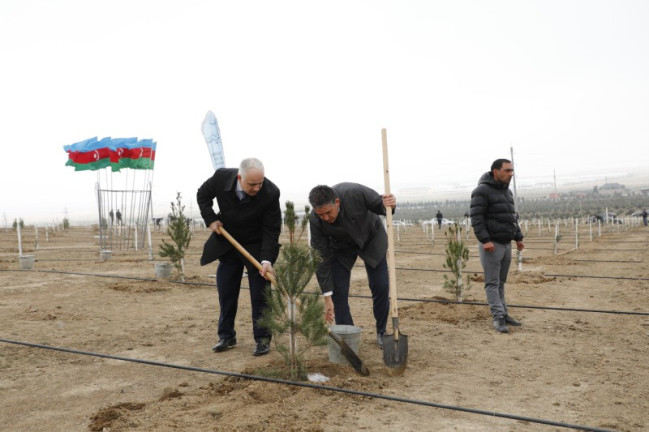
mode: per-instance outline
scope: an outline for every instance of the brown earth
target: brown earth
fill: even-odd
[[[525,324],[505,335],[494,332],[484,300],[481,271],[473,239],[467,271],[473,281],[464,305],[442,300],[452,298],[443,288],[445,237],[436,230],[434,242],[418,225],[399,231],[396,258],[400,327],[409,339],[408,366],[403,376],[391,376],[376,343],[365,275],[359,261],[353,273],[351,306],[357,325],[363,328],[359,354],[370,369],[370,376],[360,376],[353,368],[329,362],[327,345],[311,348],[307,354],[308,371],[326,376],[330,380],[305,387],[247,377],[282,378],[287,370],[275,347],[268,356],[254,357],[248,293],[243,289],[237,318],[238,346],[218,355],[209,350],[216,341],[218,306],[214,280],[216,265],[200,267],[197,260],[208,231],[195,230],[186,266],[187,284],[156,278],[147,250],[114,250],[111,260],[100,260],[97,231],[89,227],[73,227],[64,231],[40,233],[38,249],[32,227],[24,229],[23,252],[37,257],[32,270],[19,270],[16,232],[0,230],[0,371],[0,415],[3,431],[350,431],[552,431],[579,424],[586,430],[649,431],[649,297],[648,228],[604,227],[602,235],[591,240],[587,226],[580,227],[580,246],[574,251],[575,235],[565,226],[556,255],[550,230],[529,228],[521,270],[513,263],[507,290],[510,313]],[[9,340],[76,351],[70,352],[16,344]],[[153,232],[154,254],[165,234]]]

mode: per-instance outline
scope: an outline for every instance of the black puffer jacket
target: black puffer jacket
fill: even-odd
[[[481,243],[494,242],[506,244],[514,240],[519,241],[524,239],[517,220],[513,195],[509,189],[508,185],[497,182],[493,177],[492,173],[488,172],[481,176],[477,187],[472,191],[470,208],[471,224],[477,238]]]

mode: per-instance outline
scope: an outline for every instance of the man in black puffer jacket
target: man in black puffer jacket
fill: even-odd
[[[491,171],[482,175],[476,188],[472,191],[470,209],[471,223],[476,237],[480,243],[479,248],[480,261],[484,271],[484,278],[486,295],[492,316],[494,329],[502,333],[509,333],[507,324],[520,327],[521,323],[509,316],[505,300],[505,285],[512,257],[511,250],[511,242],[515,239],[517,248],[520,252],[524,248],[523,237],[518,221],[512,192],[508,188],[514,173],[511,161],[504,159],[498,159],[491,165]]]

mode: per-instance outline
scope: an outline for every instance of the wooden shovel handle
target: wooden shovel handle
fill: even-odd
[[[259,270],[261,271],[263,267],[261,263],[257,260],[235,239],[231,236],[223,226],[220,226],[219,229],[220,233],[247,259]],[[269,281],[281,291],[283,295],[287,296],[287,293],[284,292],[281,287],[278,286],[275,278],[273,274],[267,272],[266,277]]]
[[[389,277],[390,310],[393,321],[398,323],[397,288],[396,282],[394,246],[394,239],[392,215],[392,208],[386,208],[386,226],[388,237],[388,255]],[[385,195],[390,194],[389,165],[388,159],[387,134],[385,127],[381,131],[382,138],[383,156]],[[398,324],[395,330],[395,339],[398,339]]]

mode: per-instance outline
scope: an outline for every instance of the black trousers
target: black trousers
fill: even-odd
[[[239,252],[233,250],[219,258],[219,263],[216,275],[216,281],[219,298],[220,313],[218,327],[218,337],[222,339],[236,337],[236,332],[234,327],[237,310],[243,271],[248,261]],[[268,282],[261,276],[256,268],[250,267],[248,271],[248,278],[250,289],[250,297],[252,308],[253,335],[256,341],[263,339],[271,340],[271,334],[266,328],[258,326],[257,322],[267,305],[264,294]]]
[[[373,308],[373,312],[376,323],[376,329],[377,333],[385,333],[390,306],[389,291],[389,277],[386,257],[383,260],[374,268],[365,263],[365,267],[372,296]],[[337,261],[332,262],[332,271],[334,282],[334,288],[332,298],[334,305],[335,320],[336,324],[350,325],[354,325],[348,301],[351,275],[351,271],[348,270]]]

